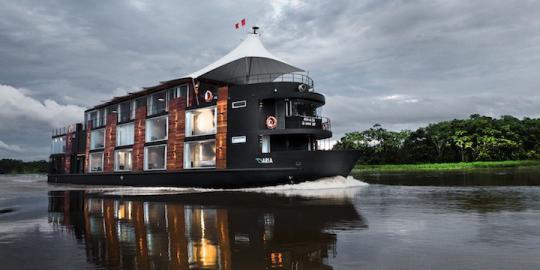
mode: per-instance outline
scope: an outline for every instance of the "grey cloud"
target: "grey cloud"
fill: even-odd
[[[16,145],[9,145],[0,140],[0,152],[4,151],[9,153],[10,152],[20,153],[22,152],[22,148],[20,146]]]
[[[436,122],[469,117],[472,114],[479,114],[497,117],[504,115],[512,115],[518,117],[540,117],[540,95],[525,97],[512,97],[493,95],[473,95],[449,97],[421,97],[396,94],[392,95],[367,98],[359,97],[352,97],[339,95],[333,96],[327,96],[327,105],[324,112],[336,121],[332,122],[333,131],[339,136],[347,132],[368,128],[377,123],[383,124],[383,127],[395,130],[410,129]]]
[[[219,58],[240,42],[244,34],[233,29],[232,24],[245,16],[250,24],[262,26],[263,42],[276,55],[307,70],[316,83],[316,88],[329,96],[325,112],[332,118],[337,138],[345,132],[380,123],[392,129],[412,128],[429,122],[467,116],[472,113],[499,114],[513,114],[517,116],[539,116],[538,96],[540,77],[540,2],[536,1],[378,1],[312,1],[292,0],[271,1],[121,1],[74,1],[60,0],[44,1],[28,0],[14,1],[0,0],[0,84],[11,86],[32,99],[48,110],[57,105],[64,108],[88,107],[119,94],[187,74]],[[72,117],[36,117],[23,112],[4,111],[0,109],[0,140],[9,145],[20,145],[30,158],[47,156],[50,124],[56,125],[76,119]],[[4,99],[7,92],[0,92],[0,98]],[[398,96],[392,100],[380,98]],[[13,155],[2,152],[1,157]],[[400,97],[412,102],[404,102]]]

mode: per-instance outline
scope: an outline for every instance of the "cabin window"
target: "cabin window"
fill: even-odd
[[[261,136],[260,140],[261,144],[261,152],[264,153],[270,153],[270,136],[266,136],[268,135],[264,136]]]
[[[158,145],[156,146],[151,146],[145,147],[144,165],[144,169],[147,170],[161,170],[166,169],[166,145]]]
[[[126,122],[132,119],[133,119],[132,106],[132,102],[127,101],[129,102],[124,102],[119,105],[118,108],[118,122]]]
[[[211,168],[215,167],[216,163],[216,144],[214,139],[210,140],[185,143],[184,156],[184,168]]]
[[[117,126],[116,139],[116,146],[130,145],[134,144],[134,125],[133,123],[129,123],[127,124],[119,125]]]
[[[163,91],[151,95],[148,99],[148,109],[147,114],[150,115],[158,114],[167,111],[167,96],[165,91]]]
[[[115,153],[115,171],[131,171],[132,169],[132,149],[123,149],[121,150],[116,150]]]
[[[316,114],[316,108],[314,104],[301,100],[291,100],[293,101],[289,101],[290,115],[295,116],[293,115],[308,116],[315,116]]]
[[[146,126],[145,130],[146,134],[146,142],[152,142],[156,141],[165,140],[167,139],[168,127],[168,117],[166,116],[161,116],[163,117],[159,117],[148,119],[146,121]]]
[[[57,137],[52,139],[51,149],[51,153],[53,154],[64,153],[66,149],[66,144],[65,137],[63,136],[61,137]]]
[[[99,126],[98,121],[98,111],[93,111],[88,113],[88,121],[91,122],[92,127],[97,127]]]
[[[216,133],[217,120],[216,113],[216,106],[212,107],[186,111],[186,136],[190,136],[209,135]]]
[[[104,148],[104,143],[105,139],[104,134],[105,129],[99,129],[97,130],[92,130],[91,133],[91,143],[90,148],[91,150]]]
[[[246,136],[235,136],[231,138],[231,143],[235,144],[242,143],[246,143]]]
[[[238,101],[232,102],[232,107],[233,109],[238,108],[242,108],[247,106],[247,102],[244,100],[242,101]]]
[[[102,109],[98,111],[98,119],[96,127],[100,127],[106,125],[106,109]]]
[[[169,95],[170,99],[172,99],[180,97],[186,97],[187,95],[187,91],[188,87],[187,84],[185,84],[169,89]]]
[[[89,171],[92,172],[102,172],[103,170],[103,152],[97,152],[93,153],[90,153],[89,158]]]

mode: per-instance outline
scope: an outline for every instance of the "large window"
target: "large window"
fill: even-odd
[[[150,115],[158,114],[167,110],[167,96],[165,91],[163,91],[151,95],[148,99],[148,109],[147,114]]]
[[[126,122],[132,119],[133,119],[132,107],[133,103],[133,102],[128,101],[121,103],[118,107],[118,122]]]
[[[316,114],[316,106],[312,103],[302,100],[291,100],[287,102],[286,107],[286,115],[289,116],[299,115],[304,116],[315,116]]]
[[[104,133],[105,129],[99,129],[97,130],[92,130],[91,133],[91,143],[90,148],[91,150],[95,149],[99,149],[104,148],[104,144],[105,138]]]
[[[217,120],[216,113],[216,107],[214,107],[191,110],[186,112],[186,136],[210,135],[216,133]]]
[[[98,122],[96,127],[105,126],[106,124],[106,118],[107,120],[106,113],[106,109],[104,108],[98,111]]]
[[[208,140],[204,141],[192,142],[185,143],[184,156],[184,168],[188,169],[191,168],[210,168],[215,167],[216,163],[216,151],[215,140]]]
[[[170,89],[168,90],[170,99],[172,99],[180,97],[186,97],[187,95],[187,91],[188,87],[187,84],[183,84],[183,85],[178,86]]]
[[[100,125],[98,122],[98,111],[92,111],[87,114],[87,121],[90,121],[92,126],[92,127],[96,127]]]
[[[115,171],[128,171],[132,170],[132,149],[123,149],[121,150],[116,150],[115,153]]]
[[[52,139],[51,149],[51,153],[53,154],[64,153],[66,149],[66,144],[65,137],[63,136],[61,137],[57,137]]]
[[[134,144],[134,125],[133,123],[129,123],[127,124],[119,125],[117,126],[116,139],[116,146],[130,145]]]
[[[166,169],[166,145],[157,145],[155,146],[151,146],[145,147],[144,164],[144,169],[147,170],[161,170]]]
[[[163,117],[159,117],[148,119],[146,121],[146,129],[145,127],[146,142],[152,142],[161,140],[165,140],[167,139],[168,127],[168,117],[166,116],[161,116]]]
[[[261,152],[264,153],[270,153],[270,136],[266,135],[264,135],[260,137]]]
[[[102,172],[103,170],[103,152],[97,152],[93,153],[90,153],[89,158],[89,171],[92,172]]]

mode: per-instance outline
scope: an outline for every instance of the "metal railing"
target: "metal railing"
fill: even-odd
[[[265,74],[257,74],[246,76],[240,76],[224,80],[231,83],[240,84],[251,84],[269,82],[296,82],[305,84],[309,86],[309,91],[313,91],[314,83],[312,79],[307,75],[303,73],[269,73]]]
[[[74,132],[75,130],[75,125],[70,125],[68,126],[63,127],[59,128],[56,128],[52,130],[52,136],[55,137],[53,136],[65,135],[69,132]]]
[[[311,128],[321,129],[327,131],[331,131],[331,122],[329,118],[320,116],[311,116],[298,114],[294,114],[285,117],[283,123],[279,123],[279,119],[277,129],[282,129],[291,128],[291,124],[293,127],[297,125],[306,127]],[[300,121],[294,118],[300,118],[309,119],[306,125],[302,122],[305,120]]]

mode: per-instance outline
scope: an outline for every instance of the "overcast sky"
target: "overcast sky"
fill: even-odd
[[[30,160],[48,158],[51,128],[82,120],[84,109],[115,96],[163,81],[181,77],[214,61],[233,49],[246,35],[232,27],[234,23],[245,17],[249,26],[255,24],[261,27],[263,44],[275,55],[307,70],[315,81],[316,89],[326,95],[328,101],[322,113],[331,118],[336,140],[346,132],[367,128],[377,123],[394,130],[415,128],[431,122],[465,117],[474,113],[496,116],[505,115],[540,117],[540,1],[432,1],[283,1],[147,1],[143,0],[121,1],[0,0],[0,158],[15,158]]]

